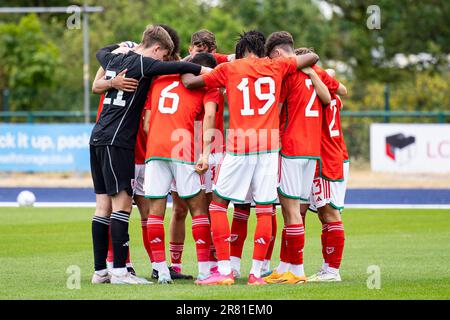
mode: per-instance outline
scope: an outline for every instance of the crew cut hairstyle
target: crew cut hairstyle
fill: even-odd
[[[203,52],[202,53],[198,53],[192,58],[191,62],[205,67],[214,68],[217,66],[217,62],[215,58],[211,53]]]
[[[159,26],[166,30],[170,37],[174,45],[173,52],[172,50],[172,55],[179,55],[180,53],[180,38],[176,30],[170,26],[165,24],[160,24],[156,25]]]
[[[165,49],[169,51],[169,55],[171,55],[174,49],[174,44],[169,34],[163,27],[159,26],[149,25],[145,30],[142,37],[142,43],[144,48],[148,48],[156,44],[160,45],[162,49]]]
[[[270,35],[267,40],[265,46],[267,55],[270,55],[274,49],[280,47],[287,51],[294,51],[294,40],[292,36],[289,32],[285,31],[278,31],[280,32],[275,32]]]
[[[309,53],[315,53],[314,48],[310,48],[303,47],[299,48],[298,48],[294,50],[295,54],[298,55],[303,55]]]
[[[240,59],[244,57],[246,52],[255,54],[259,57],[265,57],[265,36],[260,32],[255,30],[251,30],[251,31],[240,34],[236,47],[235,55],[236,53],[236,59]]]

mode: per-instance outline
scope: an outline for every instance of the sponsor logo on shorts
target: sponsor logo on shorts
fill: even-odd
[[[334,252],[335,248],[333,247],[326,247],[326,253],[328,254],[332,254]]]

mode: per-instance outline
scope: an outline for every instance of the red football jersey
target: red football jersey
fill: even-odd
[[[101,95],[98,107],[96,119],[96,121],[97,123],[100,117],[100,115],[103,109],[103,104],[105,96],[106,95],[102,94]]]
[[[146,147],[147,139],[147,135],[145,132],[143,128],[143,123],[145,112],[144,108],[143,110],[140,123],[137,135],[135,150],[135,164],[145,164]]]
[[[153,159],[166,160],[173,160],[191,164],[195,164],[196,160],[195,149],[195,123],[204,110],[204,104],[210,102],[219,103],[218,90],[212,90],[208,91],[204,88],[196,90],[187,90],[182,83],[180,75],[167,75],[158,77],[154,80],[150,89],[151,99],[146,102],[145,109],[151,110],[150,127],[147,142],[146,162]]]
[[[221,153],[225,152],[225,146],[224,123],[224,96],[220,89],[211,89],[210,91],[211,97],[215,97],[215,99],[219,102],[217,106],[216,113],[214,129],[214,135],[213,140],[211,146],[211,153]],[[201,122],[201,126],[198,129],[200,133],[199,142],[201,147],[203,147],[203,123],[204,113],[203,111],[199,118]]]
[[[323,178],[334,181],[339,181],[343,180],[343,171],[344,153],[342,148],[343,140],[343,136],[341,127],[340,114],[342,103],[341,99],[336,94],[332,94],[332,102],[324,109],[324,113],[322,125],[321,157],[322,162],[321,175]]]
[[[308,158],[319,159],[321,151],[321,133],[323,106],[316,92],[311,79],[304,73],[299,71],[284,79],[281,97],[283,105],[280,117],[280,123],[281,141],[282,147],[281,154],[286,157],[299,158]],[[339,82],[332,78],[320,67],[313,66],[321,79],[331,92],[335,92],[339,86]]]
[[[216,59],[217,64],[219,65],[223,63],[229,62],[228,57],[228,55],[218,53],[214,53],[216,54],[213,54],[215,59]]]
[[[230,124],[227,133],[227,152],[239,155],[270,152],[279,150],[279,110],[278,106],[280,98],[282,80],[288,75],[297,72],[297,63],[295,58],[281,58],[277,59],[261,58],[244,58],[220,65],[209,74],[203,76],[207,87],[212,88],[225,87],[227,92],[230,118]]]

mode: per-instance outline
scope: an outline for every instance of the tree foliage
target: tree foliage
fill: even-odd
[[[377,4],[381,10],[381,30],[368,30],[366,23],[369,16],[366,10],[373,1],[325,0],[299,1],[295,0],[147,0],[138,1],[116,0],[96,0],[78,1],[40,0],[29,1],[3,0],[2,6],[53,6],[85,3],[105,7],[105,12],[90,15],[90,70],[92,79],[98,66],[95,57],[96,50],[105,45],[126,40],[139,41],[146,25],[153,23],[166,23],[177,29],[182,41],[182,55],[187,54],[191,33],[204,27],[216,33],[220,52],[232,53],[239,33],[245,30],[258,29],[268,35],[273,31],[286,30],[292,33],[298,46],[314,47],[321,57],[321,63],[327,67],[337,67],[338,76],[350,89],[350,95],[345,102],[346,108],[353,110],[362,109],[382,109],[384,104],[384,90],[386,82],[390,84],[392,109],[413,110],[438,110],[449,107],[450,94],[448,89],[449,77],[448,60],[450,48],[449,2],[445,0],[422,1],[402,0],[397,1],[379,0]],[[38,15],[0,15],[0,91],[7,86],[11,90],[10,110],[83,110],[83,79],[82,30],[66,28],[66,14],[42,14]],[[409,64],[401,66],[394,64],[399,54],[411,59]],[[423,53],[430,55],[432,59],[426,62],[414,58]],[[324,5],[334,13],[330,17],[323,14]],[[98,97],[92,94],[91,100],[93,107],[98,102]]]

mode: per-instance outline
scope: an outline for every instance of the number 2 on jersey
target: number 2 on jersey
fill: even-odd
[[[306,79],[305,81],[306,87],[307,87],[309,91],[312,85],[313,91],[313,92],[309,101],[305,109],[305,116],[308,117],[319,117],[319,111],[317,110],[312,110],[312,107],[314,102],[317,95],[317,94],[313,85],[312,84],[312,80],[310,79]]]
[[[330,137],[338,137],[340,134],[338,129],[333,129],[334,125],[335,127],[336,119],[337,107],[337,103],[336,99],[333,99],[330,104],[330,107],[333,112],[333,116],[332,120],[329,125]]]
[[[258,109],[258,115],[264,115],[270,108],[274,104],[275,100],[275,81],[270,77],[263,77],[254,82],[255,90],[255,94],[257,98],[261,101],[267,101],[262,107]],[[241,116],[251,116],[255,114],[255,110],[251,108],[250,103],[250,97],[249,78],[243,78],[241,82],[237,87],[237,89],[243,92],[243,99],[244,105],[242,110],[241,108]],[[269,93],[262,93],[262,85],[266,83],[269,87]]]

